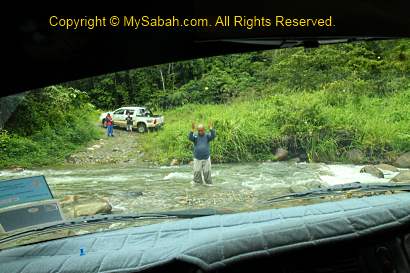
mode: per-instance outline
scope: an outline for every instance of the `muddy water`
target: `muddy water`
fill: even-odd
[[[7,171],[0,171],[0,180],[44,174],[55,197],[61,199],[66,195],[77,195],[91,200],[104,197],[108,199],[113,208],[113,213],[130,212],[147,212],[191,208],[210,208],[223,209],[231,211],[253,211],[273,207],[261,201],[266,200],[274,196],[308,189],[323,186],[360,181],[361,182],[386,182],[397,173],[387,173],[385,179],[378,179],[368,174],[360,173],[361,166],[347,165],[333,165],[306,163],[278,162],[227,164],[214,164],[212,168],[213,186],[197,185],[192,185],[192,167],[188,165],[171,167],[160,167],[139,163],[138,166],[98,165],[86,167],[28,170],[18,173],[14,173]],[[275,204],[276,208],[281,205]]]

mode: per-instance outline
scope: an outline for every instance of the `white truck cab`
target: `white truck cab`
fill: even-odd
[[[144,107],[122,107],[112,111],[103,113],[100,115],[100,119],[104,125],[105,117],[109,112],[113,119],[113,125],[117,127],[126,128],[126,117],[130,114],[133,120],[133,128],[136,128],[138,132],[143,133],[150,129],[158,129],[164,125],[164,120],[163,116],[158,115],[154,115],[148,108]]]

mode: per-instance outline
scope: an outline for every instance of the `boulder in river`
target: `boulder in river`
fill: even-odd
[[[289,160],[289,161],[294,163],[298,163],[301,162],[300,158],[298,157],[296,157]]]
[[[358,149],[354,149],[347,151],[344,155],[350,162],[355,163],[355,164],[360,163],[364,161],[364,155],[362,151]]]
[[[79,216],[90,216],[95,215],[101,213],[110,213],[112,209],[112,207],[109,203],[109,202],[103,199],[99,200],[97,200],[84,203],[75,206],[74,209],[74,215],[78,217]]]
[[[177,159],[173,159],[170,164],[172,166],[174,166],[179,165],[179,161]]]
[[[15,166],[11,168],[10,171],[15,173],[19,172],[23,172],[24,170],[24,168],[23,167]]]
[[[308,190],[309,189],[305,186],[301,185],[293,185],[290,187],[290,191],[291,193],[304,192]]]
[[[384,178],[384,176],[383,172],[374,166],[370,165],[368,165],[364,167],[359,171],[362,173],[368,173],[376,177],[380,178]]]
[[[410,152],[407,152],[401,155],[401,156],[397,158],[393,165],[400,168],[410,168]]]
[[[64,197],[60,203],[60,204],[63,203],[71,203],[75,202],[79,200],[80,196],[76,195],[68,195],[64,196]]]
[[[302,153],[298,155],[298,159],[299,158],[301,162],[305,162],[308,161],[308,155],[306,153]]]
[[[379,164],[375,165],[375,167],[383,171],[383,170],[386,171],[395,172],[399,172],[399,170],[395,167],[391,165],[387,164]]]
[[[276,151],[275,156],[276,159],[280,161],[286,160],[288,156],[288,151],[286,149],[282,148],[278,148]]]
[[[397,175],[390,180],[393,182],[406,182],[410,183],[410,171],[406,170],[404,171],[402,171]]]

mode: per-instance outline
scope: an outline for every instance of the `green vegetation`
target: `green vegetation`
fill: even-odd
[[[189,82],[170,95],[169,102],[176,101],[185,105],[172,110],[165,111],[166,125],[164,130],[154,135],[144,137],[145,146],[152,159],[166,164],[174,158],[186,163],[192,159],[192,145],[186,138],[192,120],[206,123],[213,119],[219,135],[213,144],[213,160],[217,162],[229,162],[274,159],[274,151],[280,147],[285,147],[295,156],[303,154],[311,161],[322,161],[326,162],[347,161],[346,152],[353,149],[360,149],[365,155],[362,162],[389,161],[401,153],[410,150],[410,40],[403,40],[326,46],[314,50],[290,49],[220,57],[215,57],[215,67],[200,79]],[[200,89],[205,101],[198,100],[194,94]],[[180,96],[178,100],[172,100],[172,96]]]
[[[197,105],[191,104],[165,112],[167,123],[163,130],[144,136],[143,142],[152,159],[164,163],[168,163],[175,158],[183,162],[189,162],[192,158],[192,145],[187,138],[192,120],[203,122],[213,121],[217,130],[217,136],[212,145],[212,157],[214,162],[231,162],[275,159],[274,154],[277,148],[282,147],[287,148],[294,156],[306,153],[309,160],[326,162],[345,161],[345,152],[355,148],[365,151],[366,161],[377,161],[381,159],[388,159],[402,152],[410,149],[410,88],[405,91],[382,98],[346,94],[343,104],[333,105],[332,101],[328,101],[328,94],[324,91],[272,95],[268,98],[234,102],[226,105]]]
[[[360,95],[381,96],[405,90],[409,84],[410,62],[410,39],[381,41],[326,45],[313,49],[296,48],[236,54],[166,64],[120,72],[71,82],[64,85],[87,92],[92,103],[100,109],[112,109],[126,105],[145,105],[157,110],[172,109],[189,103],[200,104],[214,104],[227,103],[240,96],[247,98],[250,96],[259,97],[279,93],[290,93],[304,91],[317,91],[325,89],[332,95],[334,104],[348,92]]]
[[[22,98],[17,97],[14,99],[20,101],[16,110],[5,125],[4,129],[0,131],[0,167],[20,166],[25,167],[54,164],[62,162],[64,158],[77,149],[83,144],[98,136],[98,131],[95,125],[97,113],[94,106],[88,102],[88,96],[83,92],[70,88],[66,88],[59,86],[53,86],[46,88],[30,92]],[[12,104],[12,100],[7,103]]]
[[[146,156],[155,161],[167,163],[175,158],[183,162],[191,161],[193,145],[186,139],[192,121],[207,123],[212,120],[217,130],[217,137],[212,146],[213,162],[231,162],[275,159],[274,152],[279,147],[287,148],[292,156],[303,156],[312,161],[348,161],[347,151],[358,149],[365,154],[363,161],[390,161],[399,154],[410,150],[410,39],[353,43],[322,46],[315,49],[298,48],[235,54],[159,65],[151,67],[126,71],[75,81],[29,93],[24,99],[5,99],[3,103],[12,110],[17,105],[17,110],[5,124],[0,134],[0,167],[15,165],[27,166],[48,164],[61,161],[65,157],[98,135],[94,129],[96,109],[113,109],[127,105],[145,105],[165,115],[165,129],[141,137]]]

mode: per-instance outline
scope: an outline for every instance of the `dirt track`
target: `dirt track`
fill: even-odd
[[[92,142],[85,148],[71,155],[66,159],[66,163],[75,164],[91,164],[118,163],[125,164],[134,163],[137,161],[142,161],[143,153],[140,148],[139,139],[139,135],[136,131],[128,132],[124,129],[118,128],[114,129],[114,137],[108,137],[105,128],[99,127],[101,134],[101,139]]]

